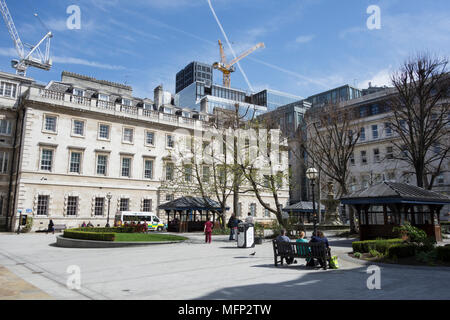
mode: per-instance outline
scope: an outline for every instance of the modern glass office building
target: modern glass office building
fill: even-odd
[[[362,96],[361,90],[348,85],[346,85],[330,90],[308,97],[306,100],[311,103],[313,107],[318,106],[322,106],[328,104],[333,104],[358,98]]]
[[[272,111],[282,106],[299,101],[304,98],[297,96],[282,92],[270,89],[266,89],[253,95],[253,103],[267,107],[268,111]]]
[[[193,83],[197,81],[203,81],[206,85],[210,86],[213,80],[213,73],[212,66],[208,64],[203,63],[194,61],[189,64],[183,69],[179,71],[176,75],[176,94],[182,90]]]

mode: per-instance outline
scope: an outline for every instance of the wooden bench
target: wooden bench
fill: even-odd
[[[283,266],[283,260],[289,258],[293,260],[295,258],[301,258],[308,259],[313,258],[320,259],[325,262],[323,267],[326,271],[327,267],[327,263],[330,258],[329,250],[328,252],[325,242],[315,242],[311,243],[303,242],[280,242],[276,240],[273,240],[274,260],[275,266],[278,266],[279,261]],[[281,257],[280,262],[278,257]]]
[[[66,225],[64,224],[54,224],[54,226],[53,227],[55,232],[60,232],[66,229]]]

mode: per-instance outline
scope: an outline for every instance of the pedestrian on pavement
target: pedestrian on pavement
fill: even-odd
[[[237,222],[238,224],[236,217],[234,213],[233,213],[230,218],[227,225],[230,230],[230,234],[229,238],[230,242],[231,240],[235,240],[235,229],[237,229]]]
[[[207,220],[204,226],[205,239],[205,243],[211,243],[211,239],[212,231],[213,227],[212,218],[209,218],[208,222]]]
[[[245,220],[246,223],[249,223],[254,224],[254,219],[251,213],[249,212],[248,211],[248,215],[246,219]]]
[[[48,235],[48,232],[52,232],[54,235],[54,224],[52,220],[50,219],[48,226],[47,233]]]

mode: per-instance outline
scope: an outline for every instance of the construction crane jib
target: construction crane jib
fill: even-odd
[[[234,59],[229,63],[227,63],[226,58],[221,40],[218,40],[220,51],[221,61],[213,63],[213,68],[220,70],[223,74],[223,86],[229,88],[231,83],[230,77],[231,73],[235,71],[234,63],[235,64],[259,48],[264,48],[264,43],[259,43],[254,46],[243,53]]]
[[[5,0],[0,0],[0,9],[4,20],[11,37],[15,45],[16,50],[20,60],[12,60],[11,64],[14,69],[16,69],[16,73],[25,77],[28,66],[34,67],[45,70],[50,70],[52,63],[50,56],[50,40],[53,35],[49,30],[44,37],[34,46],[22,42],[16,28],[11,15],[7,6]],[[41,50],[40,47],[45,41],[45,49],[44,54]]]

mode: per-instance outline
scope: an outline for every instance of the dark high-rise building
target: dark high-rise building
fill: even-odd
[[[189,64],[183,69],[176,74],[176,94],[191,84],[197,81],[204,82],[207,86],[211,85],[213,78],[213,73],[212,66],[208,64],[203,63],[194,61]]]

